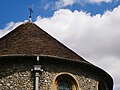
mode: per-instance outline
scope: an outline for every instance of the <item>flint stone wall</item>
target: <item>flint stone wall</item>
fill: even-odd
[[[0,62],[0,90],[34,90],[34,73],[30,71],[33,67],[33,63],[30,61],[18,61],[20,62],[14,61],[10,62],[10,61],[8,62]],[[76,79],[77,80],[78,80],[79,85],[79,89],[82,90],[97,90],[97,84],[98,82],[97,77],[96,77],[89,72],[87,72],[78,67],[75,67],[74,65],[66,63],[52,63],[42,62],[42,67],[44,71],[40,74],[39,86],[39,90],[50,90],[53,80],[57,74],[61,73],[62,72],[67,72],[73,74]]]

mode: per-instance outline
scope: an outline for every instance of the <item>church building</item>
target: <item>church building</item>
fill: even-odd
[[[83,59],[83,58],[74,52],[43,30],[34,23],[32,22],[27,22],[20,25],[9,33],[0,39],[0,90],[112,90],[113,88],[113,80],[111,76],[103,70],[96,66]]]

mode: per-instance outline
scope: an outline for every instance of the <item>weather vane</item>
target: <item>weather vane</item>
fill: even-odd
[[[31,6],[28,7],[30,13],[29,17],[29,21],[32,22],[32,18],[31,20],[33,11]]]

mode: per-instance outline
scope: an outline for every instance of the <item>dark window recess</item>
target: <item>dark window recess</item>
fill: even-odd
[[[72,90],[71,85],[68,80],[64,79],[63,80],[59,80],[58,83],[58,90]]]

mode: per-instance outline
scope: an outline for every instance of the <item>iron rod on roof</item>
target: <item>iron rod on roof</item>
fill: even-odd
[[[32,22],[32,15],[33,11],[31,6],[28,7],[30,13],[29,18],[29,22]]]

